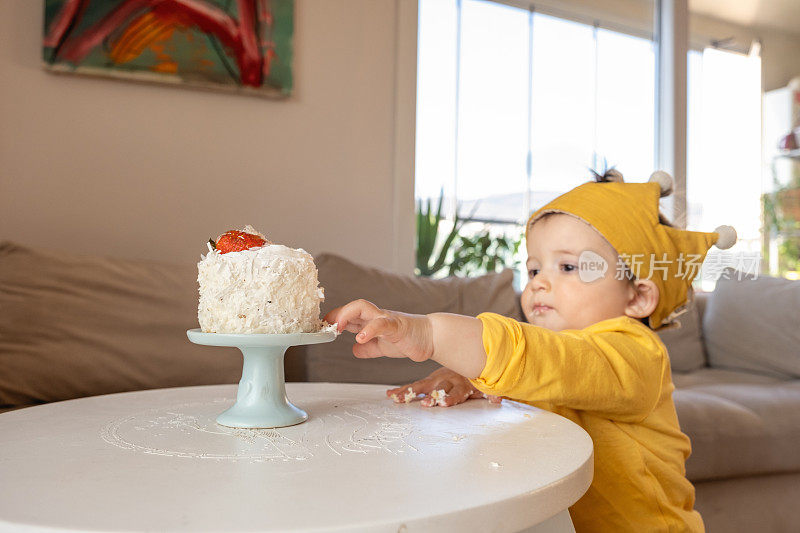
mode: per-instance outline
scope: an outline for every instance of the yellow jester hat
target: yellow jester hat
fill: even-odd
[[[736,231],[730,226],[720,226],[710,233],[689,231],[662,224],[659,219],[659,199],[672,193],[672,178],[662,170],[654,172],[647,183],[625,183],[618,171],[611,169],[597,182],[587,182],[558,197],[532,214],[526,228],[526,233],[537,220],[547,213],[563,213],[572,215],[591,225],[615,248],[620,258],[638,279],[650,279],[659,287],[659,303],[647,322],[654,331],[676,325],[674,319],[685,312],[693,294],[690,290],[692,281],[698,273],[708,250],[714,244],[721,249],[730,248],[736,241]]]

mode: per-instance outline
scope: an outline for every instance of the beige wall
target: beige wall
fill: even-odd
[[[396,0],[296,0],[295,18],[295,95],[287,101],[67,75],[47,74],[40,65],[43,6],[42,0],[1,0],[0,5],[0,239],[11,239],[36,246],[135,258],[150,258],[181,262],[197,261],[207,239],[229,228],[252,224],[278,242],[316,252],[332,250],[369,264],[393,269],[397,260],[393,251],[394,195]]]
[[[791,79],[800,76],[800,35],[792,35],[767,31],[760,32],[764,35],[763,40],[762,65],[764,90],[768,91],[784,87],[788,84]]]

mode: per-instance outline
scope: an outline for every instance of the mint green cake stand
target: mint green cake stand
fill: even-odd
[[[186,331],[190,342],[202,345],[232,347],[238,347],[243,355],[243,370],[237,393],[237,398],[235,404],[216,418],[217,423],[227,427],[242,428],[269,428],[290,426],[304,422],[308,417],[307,413],[292,404],[286,397],[284,367],[284,355],[289,346],[316,344],[333,341],[336,337],[335,332],[327,331],[315,333],[271,334],[230,334],[206,333],[197,328]]]

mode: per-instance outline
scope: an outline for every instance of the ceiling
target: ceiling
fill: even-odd
[[[689,0],[690,11],[696,13],[731,22],[743,26],[751,27],[774,28],[795,34],[800,36],[800,0]]]

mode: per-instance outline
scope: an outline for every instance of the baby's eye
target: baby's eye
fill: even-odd
[[[538,274],[539,270],[537,269],[529,269],[528,272],[529,278],[531,279]]]
[[[577,269],[576,265],[568,264],[561,264],[562,268],[567,272],[571,272]]]

